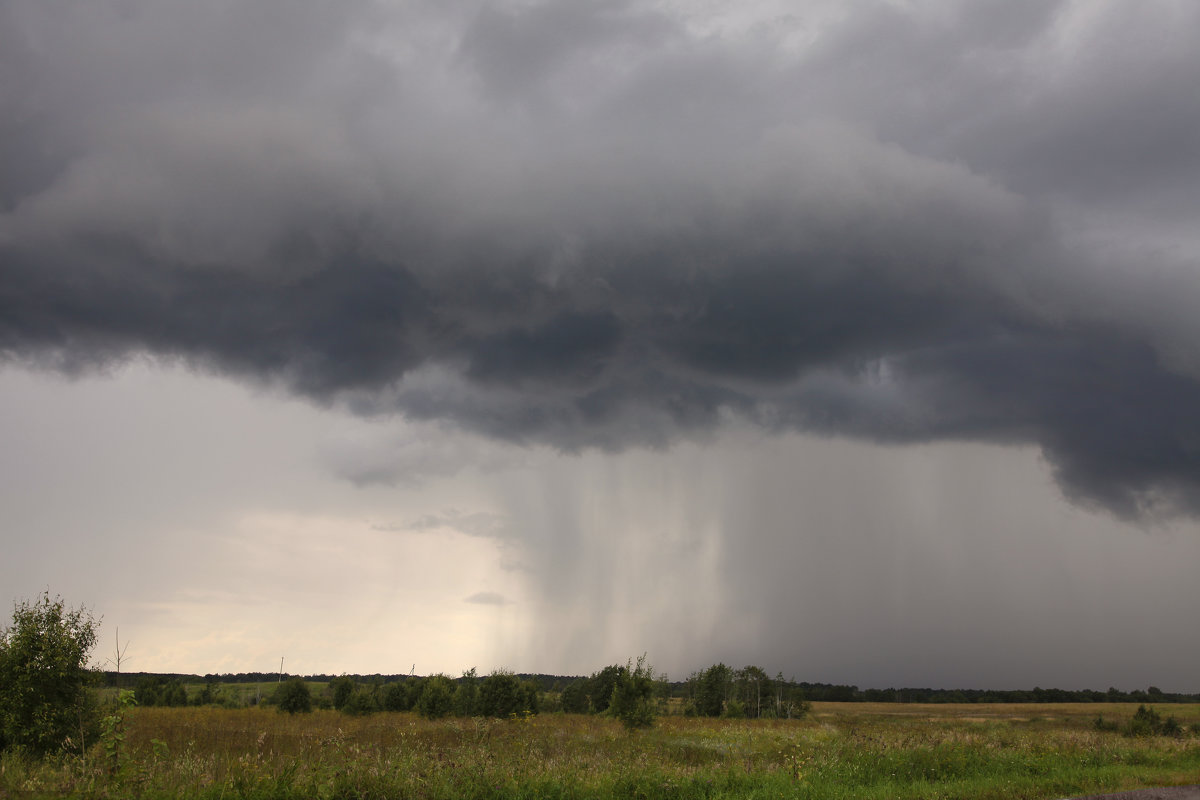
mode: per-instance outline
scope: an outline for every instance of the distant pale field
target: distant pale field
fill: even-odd
[[[739,720],[663,717],[654,729],[629,733],[611,718],[548,714],[524,720],[456,719],[429,721],[409,713],[382,713],[354,718],[331,710],[291,716],[266,709],[132,708],[126,719],[124,748],[116,758],[97,747],[88,755],[35,766],[7,756],[0,763],[0,796],[350,798],[761,798],[1011,798],[1048,799],[1150,786],[1200,783],[1200,735],[1133,737],[1094,728],[1096,716],[1121,723],[1131,719],[1137,704],[1014,704],[914,705],[816,703],[806,720]],[[1185,728],[1200,723],[1200,705],[1157,705],[1161,716],[1173,715]]]
[[[956,704],[846,703],[830,703],[814,702],[810,716],[825,719],[856,720],[875,718],[900,718],[953,721],[1006,721],[1021,722],[1038,721],[1088,724],[1099,715],[1112,719],[1132,717],[1140,703],[1012,703]],[[1171,715],[1185,725],[1200,723],[1200,704],[1152,704],[1147,704],[1164,716]]]

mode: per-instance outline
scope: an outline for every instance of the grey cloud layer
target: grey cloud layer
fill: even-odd
[[[1126,515],[1200,508],[1199,342],[1197,241],[1188,224],[1200,207],[1200,102],[1186,77],[1200,73],[1200,10],[1185,2],[1140,3],[1136,16],[1114,2],[817,4],[789,14],[717,22],[684,5],[589,3],[473,4],[69,2],[0,1],[0,162],[0,349],[10,358],[77,370],[144,350],[368,412],[445,420],[501,438],[569,448],[657,444],[710,429],[731,413],[765,424],[898,442],[948,438],[1040,443],[1070,495]]]

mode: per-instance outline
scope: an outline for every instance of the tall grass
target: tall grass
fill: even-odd
[[[1131,718],[1134,709],[1111,705],[907,706],[816,704],[813,715],[804,721],[661,719],[654,729],[629,733],[613,719],[554,714],[517,721],[466,719],[427,721],[409,713],[351,717],[328,711],[290,716],[263,709],[133,708],[127,719],[126,757],[115,771],[97,746],[88,756],[29,763],[10,754],[0,758],[0,797],[430,798],[880,798],[1050,798],[1151,785],[1200,782],[1200,739],[1194,736],[1133,738],[1094,727],[1099,712],[1111,718]],[[1172,708],[1184,725],[1200,724],[1200,706]]]

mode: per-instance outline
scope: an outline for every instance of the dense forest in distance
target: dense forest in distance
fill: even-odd
[[[800,693],[806,701],[826,702],[931,703],[1200,703],[1200,694],[1164,692],[1155,686],[1127,691],[1111,687],[1105,691],[1093,690],[1071,690],[1035,687],[1027,690],[906,688],[862,689],[858,686],[785,680],[779,676],[768,681],[781,684],[787,691]],[[297,676],[311,683],[329,683],[338,678],[349,678],[358,685],[379,686],[424,678],[408,674],[298,675],[260,672],[213,674],[196,674],[100,671],[102,685],[114,688],[136,689],[140,685],[184,684],[212,686],[223,684],[274,684]],[[602,671],[590,677],[523,673],[515,674],[518,679],[535,685],[544,694],[559,695],[570,687],[596,678]],[[696,679],[703,673],[698,673],[688,681],[666,681],[670,697],[687,698],[692,696]],[[450,678],[456,682],[464,678]]]

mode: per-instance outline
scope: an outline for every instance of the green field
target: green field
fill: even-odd
[[[629,733],[615,720],[593,716],[550,714],[517,720],[463,719],[430,721],[408,713],[379,713],[355,718],[331,710],[291,716],[266,709],[134,708],[127,712],[120,748],[95,746],[86,754],[30,763],[10,754],[0,757],[0,797],[423,798],[1007,798],[1053,798],[1147,786],[1200,783],[1200,705],[1164,705],[1159,712],[1174,715],[1186,730],[1182,735],[1133,737],[1095,727],[1096,716],[1121,723],[1133,717],[1136,706],[1117,704],[923,705],[818,703],[804,720],[738,720],[662,717],[653,729]]]

